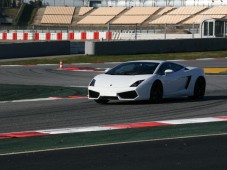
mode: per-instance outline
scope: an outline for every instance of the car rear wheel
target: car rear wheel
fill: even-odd
[[[195,99],[201,99],[203,98],[205,94],[206,82],[204,78],[205,77],[199,77],[196,81],[194,88],[194,95],[192,96],[190,96],[190,98]]]
[[[152,86],[150,93],[150,101],[153,103],[157,103],[161,102],[163,95],[163,87],[161,83],[162,82],[155,82]]]
[[[94,100],[95,102],[101,104],[105,104],[109,102],[109,100],[101,99],[98,99]]]

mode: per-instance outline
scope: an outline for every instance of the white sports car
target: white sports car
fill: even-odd
[[[168,61],[146,60],[142,60],[140,61],[133,61],[127,62],[120,64],[113,68],[108,70],[103,74],[98,75],[92,79],[89,85],[88,90],[88,98],[93,99],[98,103],[104,104],[111,100],[127,100],[131,101],[140,100],[148,100],[152,101],[156,103],[161,101],[163,97],[164,98],[169,98],[183,96],[188,96],[195,99],[202,99],[205,93],[206,83],[205,77],[203,69],[195,67],[184,66],[180,64]]]

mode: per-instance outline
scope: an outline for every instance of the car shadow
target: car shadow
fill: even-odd
[[[223,100],[227,100],[227,96],[226,95],[212,96],[208,95],[210,96],[204,96],[204,98],[202,99],[191,99],[187,97],[173,98],[164,99],[159,103],[153,103],[149,101],[110,101],[110,102],[106,104],[109,105],[139,105],[143,104],[144,105],[161,104],[165,104],[184,103],[192,102],[207,101],[214,101]]]

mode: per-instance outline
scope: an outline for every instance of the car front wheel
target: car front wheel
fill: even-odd
[[[161,82],[155,82],[152,86],[150,93],[150,101],[154,103],[158,103],[161,102],[163,95],[163,88]]]
[[[196,81],[194,88],[194,95],[192,96],[190,96],[190,98],[195,99],[201,99],[203,98],[205,94],[206,82],[204,78],[205,77],[199,77]]]

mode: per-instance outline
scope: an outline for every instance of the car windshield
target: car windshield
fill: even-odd
[[[160,63],[146,62],[128,62],[130,63],[125,63],[121,64],[106,72],[105,74],[114,75],[140,75],[149,74],[153,74],[155,70],[159,64]]]

